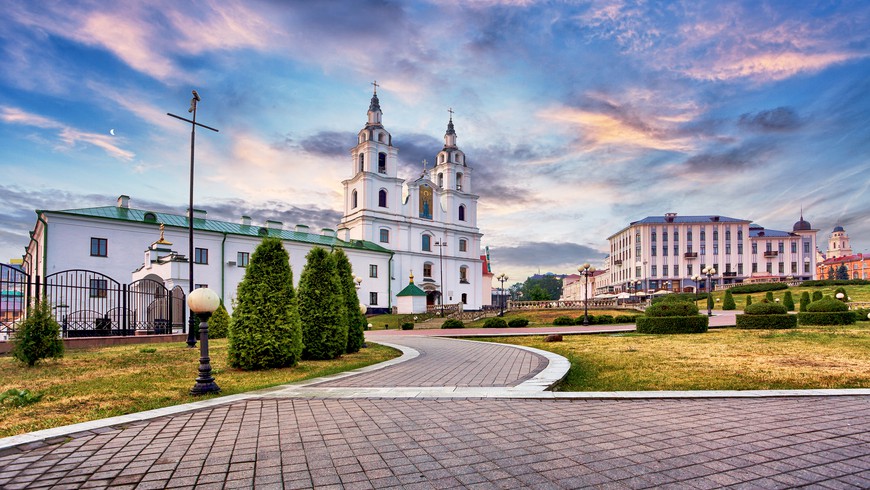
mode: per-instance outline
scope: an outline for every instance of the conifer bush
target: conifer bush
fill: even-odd
[[[300,278],[298,296],[299,314],[302,326],[303,359],[323,360],[337,358],[344,352],[347,346],[348,330],[345,300],[336,270],[335,261],[325,249],[318,247],[313,247],[306,256],[307,261]]]
[[[574,325],[576,321],[566,316],[561,316],[553,319],[553,325],[560,326],[567,326]],[[579,317],[581,324],[583,317]]]
[[[849,311],[847,305],[841,301],[826,296],[819,300],[811,302],[807,307],[807,311],[798,313],[798,322],[802,325],[848,325],[855,322],[855,317],[853,313]]]
[[[723,310],[736,310],[736,304],[730,289],[726,290],[722,307]]]
[[[529,320],[525,318],[513,318],[515,319],[511,319],[508,323],[508,327],[513,328],[519,328],[528,326],[529,322]]]
[[[714,301],[712,295],[711,295],[707,297],[707,308],[708,310],[712,310],[714,305]]]
[[[445,321],[442,325],[441,329],[453,329],[464,328],[465,326],[463,322],[457,319],[452,319],[452,318]]]
[[[791,291],[786,291],[784,295],[783,302],[783,306],[785,306],[786,310],[789,311],[794,311],[795,307],[794,301],[793,298]]]
[[[811,302],[813,302],[821,300],[823,298],[823,294],[822,292],[817,290],[813,292]]]
[[[485,320],[483,328],[507,328],[508,326],[507,322],[503,318],[497,317],[493,317]]]
[[[774,297],[772,291],[767,291],[765,295],[765,300],[768,302],[773,303],[774,301]]]
[[[803,312],[807,311],[807,308],[810,302],[810,297],[809,292],[805,291],[801,293],[799,311]]]
[[[12,339],[12,357],[31,367],[40,361],[47,358],[59,358],[64,356],[64,345],[60,335],[60,326],[52,315],[51,306],[47,301],[40,301],[33,304],[27,317],[19,326]]]
[[[215,312],[211,316],[208,321],[208,335],[209,339],[219,339],[226,338],[228,335],[230,320],[230,316],[222,303]]]
[[[292,280],[292,272],[288,255],[280,239],[273,237],[266,237],[251,256],[243,280],[238,284],[237,301],[228,330],[228,358],[231,366],[245,370],[254,370],[292,366],[299,361],[302,350],[301,331]]]
[[[752,297],[751,295],[747,295],[746,297],[745,306],[748,306],[752,304]]]
[[[348,328],[347,341],[345,352],[350,353],[358,352],[364,343],[364,328],[367,323],[365,316],[361,310],[352,268],[349,260],[343,249],[334,249],[333,256],[341,287],[345,305],[346,321]]]

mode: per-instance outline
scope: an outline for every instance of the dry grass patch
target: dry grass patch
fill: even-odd
[[[45,393],[41,401],[24,407],[0,406],[0,438],[32,431],[185,403],[201,399],[189,395],[188,391],[194,384],[199,363],[199,348],[189,349],[183,344],[150,344],[67,351],[63,359],[41,363],[33,368],[24,367],[9,356],[0,356],[0,393],[13,389],[27,389],[34,393]],[[295,367],[262,371],[241,371],[227,366],[227,339],[209,340],[213,374],[222,390],[221,395],[229,395],[309,379],[354,369],[396,357],[401,354],[393,349],[371,343],[367,349],[330,361],[304,361]]]
[[[560,389],[566,391],[702,390],[810,389],[831,388],[870,388],[870,323],[862,322],[853,326],[838,328],[804,328],[787,331],[762,331],[727,329],[712,330],[704,334],[672,335],[655,335],[629,334],[566,336],[563,343],[545,343],[542,337],[500,338],[491,340],[499,342],[526,345],[555,352],[568,358],[573,366]]]

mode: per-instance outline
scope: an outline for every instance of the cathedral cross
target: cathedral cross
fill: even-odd
[[[379,85],[376,80],[371,84],[374,86],[374,93],[376,96],[377,90],[377,89]]]

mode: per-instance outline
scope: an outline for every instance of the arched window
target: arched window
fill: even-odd
[[[461,221],[465,221],[465,209],[466,211],[465,205],[461,205],[459,206],[458,215],[458,219]]]
[[[381,152],[378,156],[378,172],[381,173],[386,173],[386,157],[387,155],[385,153]]]
[[[443,153],[440,157],[440,161],[442,164],[445,160],[445,156]]]
[[[384,142],[384,133],[380,132],[378,134],[378,141],[382,143]]]
[[[431,251],[431,235],[425,234],[423,235],[422,236],[422,250],[425,251]]]
[[[443,173],[438,173],[437,179],[438,181],[438,185],[441,187],[443,187],[444,183],[443,185],[444,178]]]
[[[351,201],[351,207],[355,209],[358,205],[358,195],[356,190],[352,190]]]
[[[463,174],[461,173],[457,173],[456,182],[456,190],[462,190],[462,182]]]
[[[387,192],[384,188],[379,191],[378,206],[386,208],[387,206]]]
[[[364,171],[364,155],[365,154],[361,153],[359,155],[359,170],[360,172]]]
[[[459,272],[460,283],[469,283],[468,278],[468,267],[466,266],[461,266]]]

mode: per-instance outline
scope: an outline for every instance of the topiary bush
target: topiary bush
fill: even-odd
[[[229,330],[230,321],[231,319],[223,304],[221,304],[214,312],[208,320],[208,337],[211,339],[218,339],[227,338]]]
[[[340,284],[342,295],[344,300],[347,330],[347,340],[345,348],[346,353],[358,352],[364,343],[364,331],[367,321],[361,309],[351,264],[345,252],[338,247],[331,253],[334,261]]]
[[[735,286],[729,289],[734,294],[739,294],[761,292],[787,289],[788,285],[784,283],[765,283],[761,284],[750,284]]]
[[[722,307],[723,310],[736,310],[736,304],[730,289],[728,289],[725,293],[723,302]]]
[[[748,306],[752,304],[752,297],[751,295],[747,295],[745,301],[745,305]]]
[[[870,314],[870,309],[865,308],[863,309],[856,309],[851,311],[856,321],[868,321],[868,314]]]
[[[575,321],[569,317],[565,316],[561,316],[556,318],[553,320],[553,325],[560,326],[567,326],[574,325]],[[580,317],[581,319],[581,323],[582,321],[582,317]]]
[[[823,297],[822,299],[813,302],[808,305],[807,310],[809,312],[840,312],[848,310],[848,306],[844,303],[830,297]]]
[[[805,281],[801,283],[802,286],[811,287],[835,286],[842,285],[870,285],[870,280],[864,279],[853,279],[845,280],[829,279],[827,280],[813,280]]]
[[[499,317],[493,317],[485,320],[483,328],[507,328],[508,326],[507,322],[503,318]]]
[[[774,302],[774,297],[772,292],[770,291],[768,291],[765,295],[765,301],[770,302]]]
[[[809,305],[810,301],[810,297],[809,292],[805,291],[801,293],[799,304],[800,302],[799,311],[803,312],[807,311],[807,306]]]
[[[413,330],[414,326],[415,325],[411,322],[405,322],[401,324],[401,329],[404,330]]]
[[[660,296],[656,296],[651,299],[651,304],[653,304],[664,301],[676,302],[687,301],[694,302],[700,300],[704,300],[708,297],[708,293],[704,292],[699,294],[687,293],[673,293]]]
[[[689,316],[698,315],[699,311],[698,307],[694,303],[686,302],[661,302],[652,305],[645,310],[644,316],[649,317],[662,317]]]
[[[614,319],[614,323],[618,324],[625,323],[635,323],[635,321],[638,316],[639,315],[617,315]]]
[[[604,314],[606,315],[598,315],[595,319],[595,324],[613,324],[614,322],[614,318],[612,315],[608,315]]]
[[[515,319],[511,319],[508,323],[508,327],[513,328],[518,328],[525,327],[529,324],[529,320],[524,318],[513,318]]]
[[[843,302],[847,302],[848,300],[848,295],[844,287],[837,287],[833,295],[834,298],[838,300]],[[842,299],[837,298],[837,294],[842,294]]]
[[[584,316],[579,316],[574,319],[573,320],[573,325],[583,325],[584,321]],[[591,325],[595,323],[596,319],[595,315],[590,314],[586,316],[589,325]],[[555,326],[555,321],[554,324]]]
[[[787,312],[785,306],[775,303],[761,302],[746,307],[744,310],[745,314],[750,315],[763,315],[786,314]]]
[[[707,331],[709,322],[708,316],[699,315],[697,306],[692,302],[669,301],[654,304],[647,308],[643,315],[636,318],[637,332],[641,333],[656,334],[702,333]]]
[[[791,291],[786,291],[784,295],[783,301],[782,303],[785,307],[787,311],[794,311],[795,307],[793,297]]]
[[[821,291],[815,291],[812,293],[812,297],[811,302],[814,302],[822,299],[823,297],[823,295]]]
[[[855,322],[855,315],[849,311],[846,304],[830,297],[824,297],[821,299],[810,303],[807,307],[807,311],[798,313],[798,322],[802,325],[847,325]]]
[[[447,319],[442,325],[441,329],[453,329],[464,328],[465,326],[463,322],[457,319]]]
[[[784,314],[768,314],[758,315],[742,314],[736,316],[736,327],[740,329],[788,329],[797,327],[797,319],[796,315]]]
[[[252,254],[243,279],[238,285],[237,300],[229,327],[228,357],[230,366],[247,370],[294,366],[302,355],[302,336],[289,258],[281,240],[274,237],[266,237]]]
[[[12,357],[31,367],[41,360],[48,358],[62,358],[64,353],[64,346],[60,331],[60,326],[54,318],[51,311],[51,306],[46,300],[34,303],[27,317],[19,326],[12,339]]]
[[[337,358],[346,351],[348,332],[346,307],[340,280],[336,271],[336,265],[330,253],[319,247],[313,247],[306,256],[307,261],[300,278],[298,297],[299,313],[302,326],[303,359],[324,360]]]

